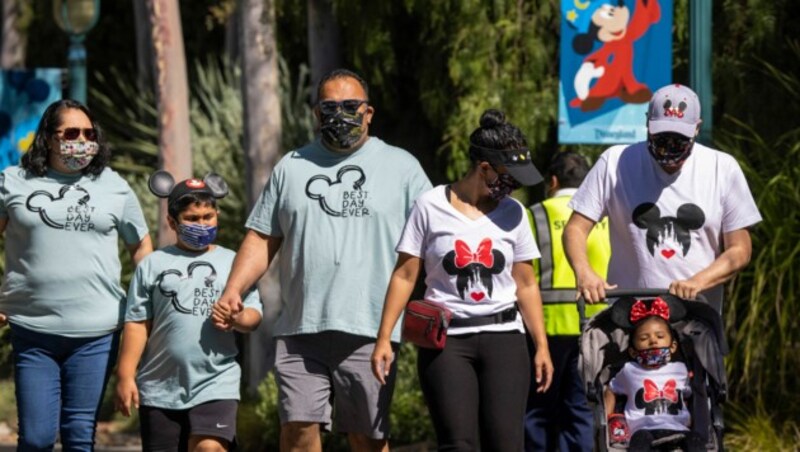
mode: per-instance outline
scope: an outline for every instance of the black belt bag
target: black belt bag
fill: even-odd
[[[449,328],[472,327],[499,324],[511,322],[516,320],[518,310],[516,304],[514,306],[498,313],[485,316],[464,318],[452,318],[449,324]]]

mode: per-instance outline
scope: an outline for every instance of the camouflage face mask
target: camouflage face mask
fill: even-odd
[[[340,149],[350,149],[359,141],[365,131],[362,126],[364,114],[362,113],[352,114],[339,110],[334,113],[320,113],[321,125],[321,132],[323,140],[332,147]]]

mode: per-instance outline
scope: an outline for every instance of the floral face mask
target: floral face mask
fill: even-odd
[[[60,151],[59,156],[60,160],[65,167],[72,171],[78,171],[83,169],[88,166],[99,151],[99,146],[97,142],[89,141],[66,140],[60,142]]]

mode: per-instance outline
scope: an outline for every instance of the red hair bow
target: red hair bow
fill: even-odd
[[[669,321],[670,313],[668,304],[658,296],[652,303],[649,311],[642,300],[637,300],[632,306],[630,314],[630,321],[634,324],[643,319],[652,316],[658,316],[663,318],[664,320]]]
[[[490,238],[485,238],[480,243],[475,254],[463,240],[455,240],[455,264],[457,268],[461,269],[472,263],[478,263],[487,268],[492,268],[494,263],[494,257],[492,253],[492,242]]]
[[[673,403],[677,403],[678,399],[676,388],[676,381],[673,379],[668,380],[664,385],[663,389],[659,389],[656,383],[649,379],[644,379],[644,390],[643,397],[645,404],[657,399],[665,399]]]

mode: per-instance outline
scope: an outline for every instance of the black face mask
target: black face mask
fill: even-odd
[[[501,200],[515,190],[522,186],[509,174],[505,173],[503,174],[497,173],[498,177],[494,181],[490,182],[487,181],[486,184],[490,191],[491,198],[497,201]]]
[[[648,136],[648,150],[657,163],[662,166],[673,166],[678,165],[687,159],[690,155],[694,143],[694,139],[677,133],[665,132]]]
[[[362,126],[364,114],[360,113],[352,114],[339,110],[333,113],[326,113],[320,112],[321,132],[323,140],[332,147],[340,149],[350,149],[360,140],[363,134],[363,128]]]

